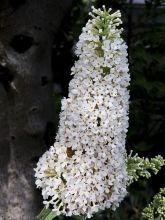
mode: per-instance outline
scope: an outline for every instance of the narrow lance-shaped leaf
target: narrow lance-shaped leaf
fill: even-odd
[[[49,208],[45,209],[47,208],[43,208],[39,215],[35,218],[38,220],[52,220],[57,216],[55,212],[54,212]]]

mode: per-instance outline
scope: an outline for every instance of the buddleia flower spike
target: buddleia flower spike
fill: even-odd
[[[94,213],[107,208],[116,209],[127,193],[126,188],[126,184],[128,180],[128,175],[126,165],[126,158],[125,141],[128,125],[128,116],[129,92],[127,88],[130,80],[127,56],[127,46],[121,37],[122,29],[119,27],[121,23],[121,14],[119,11],[112,13],[110,8],[108,11],[103,5],[103,9],[98,9],[92,8],[91,18],[83,29],[76,47],[76,54],[78,58],[71,70],[73,77],[69,85],[69,97],[62,100],[62,109],[60,115],[60,121],[59,128],[54,145],[41,157],[35,170],[36,184],[42,191],[43,200],[46,207],[51,207],[56,214],[69,216],[76,215],[82,215],[90,218]]]

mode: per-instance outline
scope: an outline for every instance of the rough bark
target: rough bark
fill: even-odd
[[[38,213],[42,206],[42,200],[39,192],[35,189],[34,180],[34,173],[33,169],[36,165],[36,161],[52,142],[53,134],[55,117],[54,113],[53,86],[51,63],[51,56],[53,39],[55,34],[66,11],[71,4],[72,0],[1,0],[0,5],[0,220],[33,220]]]

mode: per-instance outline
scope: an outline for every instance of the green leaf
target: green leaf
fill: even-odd
[[[49,208],[45,209],[47,208],[43,208],[39,215],[35,218],[38,220],[52,220],[57,216],[55,212],[54,212]]]
[[[149,144],[146,142],[143,141],[139,143],[134,146],[134,150],[142,152],[144,151],[148,151],[152,149],[154,146],[155,145]]]

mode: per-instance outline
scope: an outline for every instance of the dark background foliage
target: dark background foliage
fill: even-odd
[[[75,45],[82,28],[85,24],[88,18],[88,13],[92,4],[98,7],[104,4],[109,7],[122,10],[124,31],[123,36],[129,47],[129,59],[131,79],[130,92],[131,97],[130,102],[130,125],[127,140],[127,149],[129,153],[132,150],[142,156],[152,157],[159,154],[165,157],[164,145],[165,145],[165,84],[165,6],[162,0],[147,0],[142,4],[136,4],[131,0],[129,2],[125,0],[97,0],[91,1],[75,0],[72,9],[67,15],[55,40],[56,44],[53,49],[53,67],[56,73],[54,77],[55,87],[55,96],[59,98],[56,99],[57,111],[60,112],[60,100],[62,96],[67,96],[68,90],[68,84],[70,80],[70,69],[73,64],[75,59],[74,52]],[[131,185],[128,196],[114,214],[109,213],[109,211],[96,215],[93,219],[134,220],[142,219],[141,212],[144,207],[151,201],[154,194],[158,192],[160,187],[165,187],[165,169],[162,169],[157,175],[148,180],[142,179],[137,183]]]

